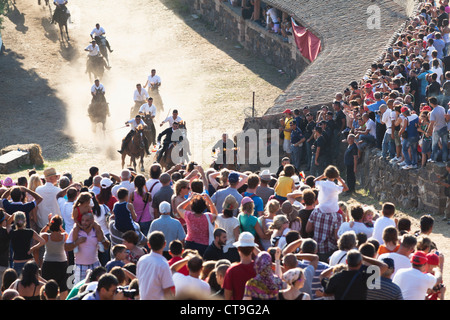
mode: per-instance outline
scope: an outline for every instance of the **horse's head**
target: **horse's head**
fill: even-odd
[[[179,129],[186,129],[186,121],[183,120],[179,122]]]

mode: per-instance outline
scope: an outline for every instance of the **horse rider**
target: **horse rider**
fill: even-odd
[[[88,52],[88,65],[92,65],[91,66],[97,62],[96,59],[100,59],[101,58],[100,49],[98,45],[95,40],[92,40],[91,42],[84,50]]]
[[[94,81],[94,85],[92,85],[91,90],[91,94],[94,99],[98,94],[101,94],[106,101],[105,97],[105,89],[103,85],[103,84],[100,83],[99,79],[97,79]]]
[[[130,131],[127,135],[122,141],[121,149],[117,151],[122,154],[124,151],[126,147],[136,133],[136,128],[141,125],[145,128],[148,125],[141,119],[141,115],[137,114],[134,119],[129,120],[124,124],[127,126],[131,126],[131,130]],[[147,155],[151,154],[150,153],[149,150],[149,146],[147,138],[143,134],[144,148]]]
[[[175,121],[176,122],[173,122],[172,126],[166,129],[159,134],[157,138],[157,144],[160,145],[162,137],[165,136],[162,146],[160,150],[157,158],[157,162],[159,162],[168,148],[171,143],[175,141],[172,140],[172,134],[177,130],[179,130],[179,123]],[[180,141],[177,142],[179,142],[183,139],[181,135],[180,136]]]
[[[149,90],[158,90],[161,85],[161,78],[157,75],[156,74],[156,70],[154,69],[151,70],[151,75],[147,77],[149,78],[144,86],[144,88],[147,88],[148,85]]]
[[[105,34],[106,33],[104,28],[99,25],[101,24],[97,23],[95,27],[90,34],[91,38],[95,40],[99,45],[102,37],[104,37],[106,42],[106,45],[108,49],[112,54],[113,51],[110,47],[109,41],[106,39]]]
[[[134,92],[134,96],[135,108],[140,107],[148,101],[149,95],[146,89],[142,88],[141,84],[139,82],[136,86],[136,90]]]
[[[63,9],[66,5],[69,2],[66,0],[54,0],[53,4],[54,3],[56,7],[53,14],[51,24],[56,23],[56,17],[60,14],[62,13]]]
[[[227,164],[227,150],[233,150],[234,153],[236,152],[236,145],[234,141],[228,138],[228,134],[224,133],[222,135],[222,139],[217,142],[216,143],[212,148],[212,153],[216,152],[216,150],[218,151],[217,160],[216,158],[215,165],[219,166]],[[233,155],[233,163],[234,161],[234,154]]]
[[[174,121],[175,123],[175,121],[179,123],[183,120],[182,119],[178,114],[178,110],[176,109],[174,109],[172,113],[172,116],[168,116],[166,119],[161,122],[160,127],[164,125],[164,123],[168,122],[170,126],[171,128]]]

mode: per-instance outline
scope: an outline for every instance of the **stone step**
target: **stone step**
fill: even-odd
[[[25,151],[15,150],[12,151],[8,152],[0,156],[0,173],[10,173],[17,169],[22,165],[30,164],[29,153]]]

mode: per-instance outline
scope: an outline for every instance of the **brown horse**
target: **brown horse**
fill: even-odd
[[[143,116],[143,120],[147,125],[148,126],[144,128],[144,134],[147,139],[149,146],[156,144],[156,130],[153,119],[152,118],[150,114],[147,114]]]
[[[182,121],[179,126],[179,130],[181,130],[182,141],[178,142],[172,142],[161,158],[159,163],[166,171],[176,164],[172,161],[172,154],[173,150],[177,145],[181,143],[180,149],[177,157],[179,161],[178,163],[189,163],[189,157],[190,151],[189,142],[187,138],[186,129],[186,122]],[[157,157],[160,150],[158,150],[156,156]]]
[[[132,164],[135,171],[136,171],[136,159],[140,157],[140,161],[141,171],[143,172],[145,171],[144,167],[144,163],[145,149],[143,136],[144,134],[144,130],[142,126],[138,126],[134,135],[131,140],[123,151],[122,156],[122,168],[124,168],[125,163],[125,159],[127,155],[130,157],[130,167]]]

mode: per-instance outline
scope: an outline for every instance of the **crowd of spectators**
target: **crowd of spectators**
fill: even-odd
[[[186,168],[178,164],[165,172],[157,162],[151,165],[148,178],[127,168],[117,175],[92,166],[86,179],[74,179],[70,173],[59,174],[54,168],[46,168],[41,175],[34,170],[14,181],[10,178],[4,180],[0,189],[0,263],[2,299],[49,300],[112,300],[208,299],[241,300],[405,299],[444,299],[445,288],[442,281],[444,257],[430,237],[434,222],[432,216],[424,215],[420,221],[420,230],[411,230],[411,221],[407,218],[397,221],[395,205],[386,202],[380,212],[371,207],[339,201],[339,196],[349,188],[337,168],[329,164],[319,176],[302,176],[286,158],[276,174],[268,171],[240,172],[224,168],[218,171],[192,163]],[[375,267],[382,277],[371,286],[367,282],[370,278]]]

